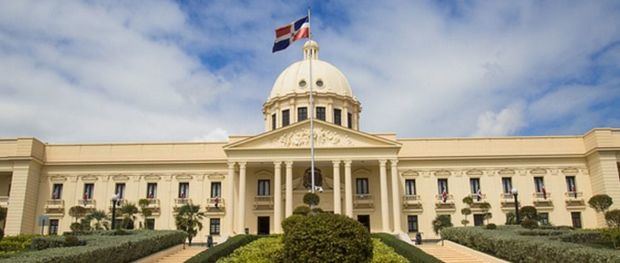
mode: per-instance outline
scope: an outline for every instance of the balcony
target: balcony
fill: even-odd
[[[486,199],[486,194],[479,194],[481,195],[475,194],[470,194],[469,196],[473,201],[472,205],[471,203],[471,208],[475,210],[484,210],[483,204],[488,203]]]
[[[116,207],[119,208],[126,204],[127,204],[127,200],[125,199],[118,199],[117,202]],[[113,206],[112,201],[110,201],[109,208],[111,210]]]
[[[573,192],[566,192],[565,195],[565,201],[567,209],[585,209],[586,206],[585,201],[583,197],[583,193],[581,192],[571,191]]]
[[[82,206],[87,209],[92,210],[96,210],[96,201],[93,199],[80,199],[77,201],[78,205]]]
[[[452,212],[456,210],[454,199],[452,194],[448,194],[445,199],[445,202],[442,195],[436,195],[435,198],[436,199],[435,206],[436,211],[441,212]]]
[[[148,203],[146,207],[147,208],[151,210],[153,216],[156,216],[160,214],[160,203],[159,199],[152,198],[148,198],[144,200],[147,200],[148,202]]]
[[[60,199],[51,199],[46,201],[45,206],[45,212],[46,214],[55,215],[64,215],[64,200]]]
[[[225,210],[225,203],[223,198],[219,197],[215,198],[207,198],[207,203],[206,210],[207,208],[207,213],[214,214],[223,214]]]
[[[355,194],[353,200],[353,204],[354,208],[359,209],[373,209],[374,207],[374,202],[371,194]]]
[[[9,200],[9,196],[0,196],[0,207],[8,207]]]
[[[514,197],[512,193],[503,193],[501,194],[500,195],[500,202],[502,210],[514,210],[515,208],[515,206]]]
[[[254,209],[257,210],[266,210],[273,209],[273,197],[271,196],[255,196],[254,203]]]
[[[533,202],[534,206],[538,209],[548,209],[553,208],[553,205],[550,192],[547,192],[543,194],[542,192],[535,192],[537,193],[533,193]]]
[[[404,195],[402,200],[403,206],[403,210],[410,212],[420,212],[423,210],[422,207],[421,199],[419,195]]]

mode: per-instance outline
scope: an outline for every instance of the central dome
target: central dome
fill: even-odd
[[[334,66],[327,62],[318,59],[318,55],[319,45],[314,41],[310,40],[305,43],[303,48],[304,52],[304,60],[296,62],[287,67],[277,78],[270,93],[269,100],[291,94],[299,94],[309,92],[309,64],[312,63],[312,78],[313,84],[312,88],[315,93],[332,93],[344,96],[353,97],[352,91],[348,81],[344,74]]]

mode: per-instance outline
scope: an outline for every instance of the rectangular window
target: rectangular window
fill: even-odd
[[[117,195],[120,199],[124,199],[125,187],[125,183],[116,183],[115,188],[115,195]]]
[[[537,214],[538,218],[541,225],[549,225],[549,213],[545,212],[540,212],[538,213]]]
[[[57,219],[50,219],[49,221],[49,225],[48,234],[51,235],[57,235],[58,233],[59,224],[59,220]]]
[[[334,109],[334,124],[339,125],[343,124],[341,119],[342,117],[342,113],[341,109]]]
[[[369,194],[369,191],[368,178],[357,178],[356,181],[356,194],[359,195],[365,195]]]
[[[86,200],[92,200],[94,195],[94,184],[92,183],[86,183],[85,185],[84,183],[84,188],[83,199]]]
[[[276,113],[272,114],[271,118],[272,130],[275,130],[277,126],[276,118],[276,114],[274,114]]]
[[[415,179],[406,179],[405,182],[405,194],[409,196],[417,195],[416,194],[416,190]]]
[[[157,183],[147,183],[147,198],[151,199],[155,199],[157,196]]]
[[[258,196],[270,196],[270,180],[258,180]]]
[[[407,216],[408,228],[408,232],[410,233],[414,232],[418,232],[418,216],[416,215],[409,215]]]
[[[290,110],[287,109],[282,111],[282,127],[287,126],[290,124]]]
[[[57,200],[62,198],[62,194],[63,184],[54,184],[52,190],[52,199]]]
[[[307,107],[300,107],[297,109],[298,115],[298,121],[302,121],[307,119],[308,117]]]
[[[577,192],[575,176],[566,176],[567,192],[571,193],[573,192]]]
[[[211,182],[211,193],[210,197],[213,198],[217,197],[221,197],[221,182]]]
[[[187,182],[180,182],[179,185],[178,198],[188,198],[189,194],[189,183]]]
[[[353,122],[352,117],[352,113],[347,113],[347,127],[349,128],[353,128],[352,125]]]
[[[316,119],[318,119],[324,121],[325,121],[326,117],[325,112],[325,107],[316,107]]]
[[[477,194],[480,189],[480,179],[478,178],[470,178],[470,189],[472,194]]]
[[[571,212],[572,223],[574,228],[582,228],[581,215],[581,213],[579,212]]]
[[[503,177],[502,180],[503,193],[508,194],[510,194],[512,190],[512,181],[510,177]]]
[[[437,179],[438,185],[438,191],[439,195],[443,194],[443,192],[449,193],[448,184],[448,179],[444,179],[446,178],[442,179]]]
[[[147,218],[145,221],[145,225],[146,229],[150,230],[154,230],[155,228],[155,219],[153,218]]]
[[[209,231],[210,235],[219,235],[220,233],[220,219],[218,218],[211,218],[210,220],[210,224]]]
[[[544,188],[544,182],[543,177],[534,177],[535,189],[536,192],[538,193],[542,193]]]

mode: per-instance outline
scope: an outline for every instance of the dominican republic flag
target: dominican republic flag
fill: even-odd
[[[546,188],[543,186],[542,189],[543,197],[546,201],[547,198],[547,195]]]
[[[448,194],[445,188],[442,193],[442,202],[445,203],[446,203],[448,196]]]
[[[310,17],[306,16],[289,24],[276,29],[275,31],[276,37],[272,51],[274,53],[278,51],[286,49],[290,44],[300,39],[305,38],[309,38],[310,31],[309,18]]]
[[[481,201],[482,196],[481,189],[478,189],[477,194],[476,192],[477,201]]]

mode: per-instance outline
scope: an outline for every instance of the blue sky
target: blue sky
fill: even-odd
[[[302,57],[300,42],[283,52],[271,54],[275,28],[305,15],[308,1],[146,1],[1,1],[0,7],[0,137],[33,136],[52,142],[187,140],[223,140],[229,135],[250,135],[264,131],[261,108],[279,71]],[[361,129],[368,132],[395,132],[400,138],[413,137],[535,135],[560,135],[581,134],[595,127],[620,127],[620,3],[615,1],[365,1],[313,1],[312,33],[321,46],[320,58],[333,64],[347,75],[355,95],[362,103]]]

